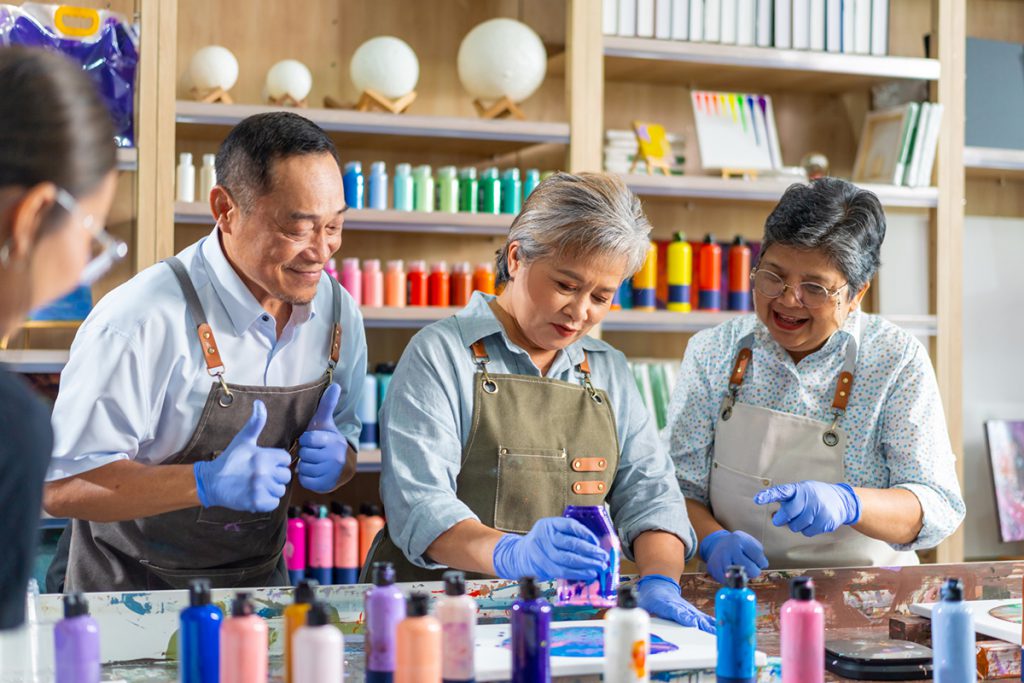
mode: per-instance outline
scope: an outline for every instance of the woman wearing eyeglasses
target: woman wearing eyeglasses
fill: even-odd
[[[124,246],[101,230],[113,198],[116,183],[114,133],[108,111],[81,68],[54,54],[20,48],[1,48],[0,53],[0,289],[0,337],[12,333],[30,311],[100,276],[124,251]],[[23,621],[25,590],[34,559],[43,485],[53,441],[48,408],[16,377],[0,368],[0,535],[5,541],[4,561],[0,562],[0,630],[16,627]]]
[[[699,553],[713,578],[722,581],[728,565],[741,564],[752,577],[769,568],[917,564],[916,550],[935,546],[959,527],[965,511],[934,373],[924,346],[907,332],[880,317],[860,312],[860,304],[877,270],[886,224],[877,196],[838,179],[828,178],[790,187],[766,221],[759,263],[752,273],[755,312],[695,335],[687,348],[672,401],[666,434],[692,522],[700,540]]]

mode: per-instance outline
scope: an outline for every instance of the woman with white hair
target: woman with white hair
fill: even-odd
[[[608,505],[626,556],[636,560],[641,576],[638,586],[640,604],[655,615],[711,631],[714,623],[681,598],[678,581],[686,559],[694,554],[696,542],[672,468],[622,353],[586,334],[608,314],[616,288],[642,265],[649,243],[650,227],[635,196],[614,175],[559,173],[544,181],[531,194],[498,255],[498,280],[506,286],[497,298],[477,293],[462,311],[419,332],[407,347],[393,377],[381,416],[383,454],[381,491],[388,522],[371,549],[370,561],[392,561],[400,581],[437,579],[448,566],[485,577],[594,580],[609,560],[592,533],[577,521],[561,517],[565,506]]]

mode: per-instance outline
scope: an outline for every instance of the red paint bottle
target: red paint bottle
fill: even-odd
[[[714,240],[713,236],[709,234],[705,237],[698,254],[698,266],[699,284],[698,306],[700,310],[711,311],[721,311],[721,248]]]
[[[432,265],[429,280],[429,305],[433,307],[445,307],[450,305],[450,276],[448,271],[446,262],[443,261]]]
[[[425,261],[419,260],[409,261],[409,269],[407,274],[408,292],[408,302],[409,306],[428,306],[428,294],[426,266]]]

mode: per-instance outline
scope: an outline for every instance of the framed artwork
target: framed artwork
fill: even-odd
[[[856,156],[853,174],[853,182],[891,184],[900,184],[903,176],[910,132],[915,124],[918,105],[914,103],[882,111],[869,112],[866,117]]]
[[[1024,421],[988,420],[985,424],[987,442],[992,471],[996,503],[1000,526],[1000,535],[1003,542],[1024,540]]]

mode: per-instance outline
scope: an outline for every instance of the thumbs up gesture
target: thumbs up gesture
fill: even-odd
[[[253,513],[270,512],[277,508],[291,478],[290,457],[287,451],[277,448],[265,448],[257,445],[257,440],[266,424],[267,414],[265,403],[255,400],[252,415],[223,452],[213,460],[194,463],[194,470],[199,501],[203,507],[221,507]]]
[[[319,493],[328,493],[336,488],[346,462],[349,443],[338,431],[333,415],[341,393],[341,386],[331,383],[321,397],[317,410],[299,441],[299,460],[297,471],[300,484],[308,490]]]

